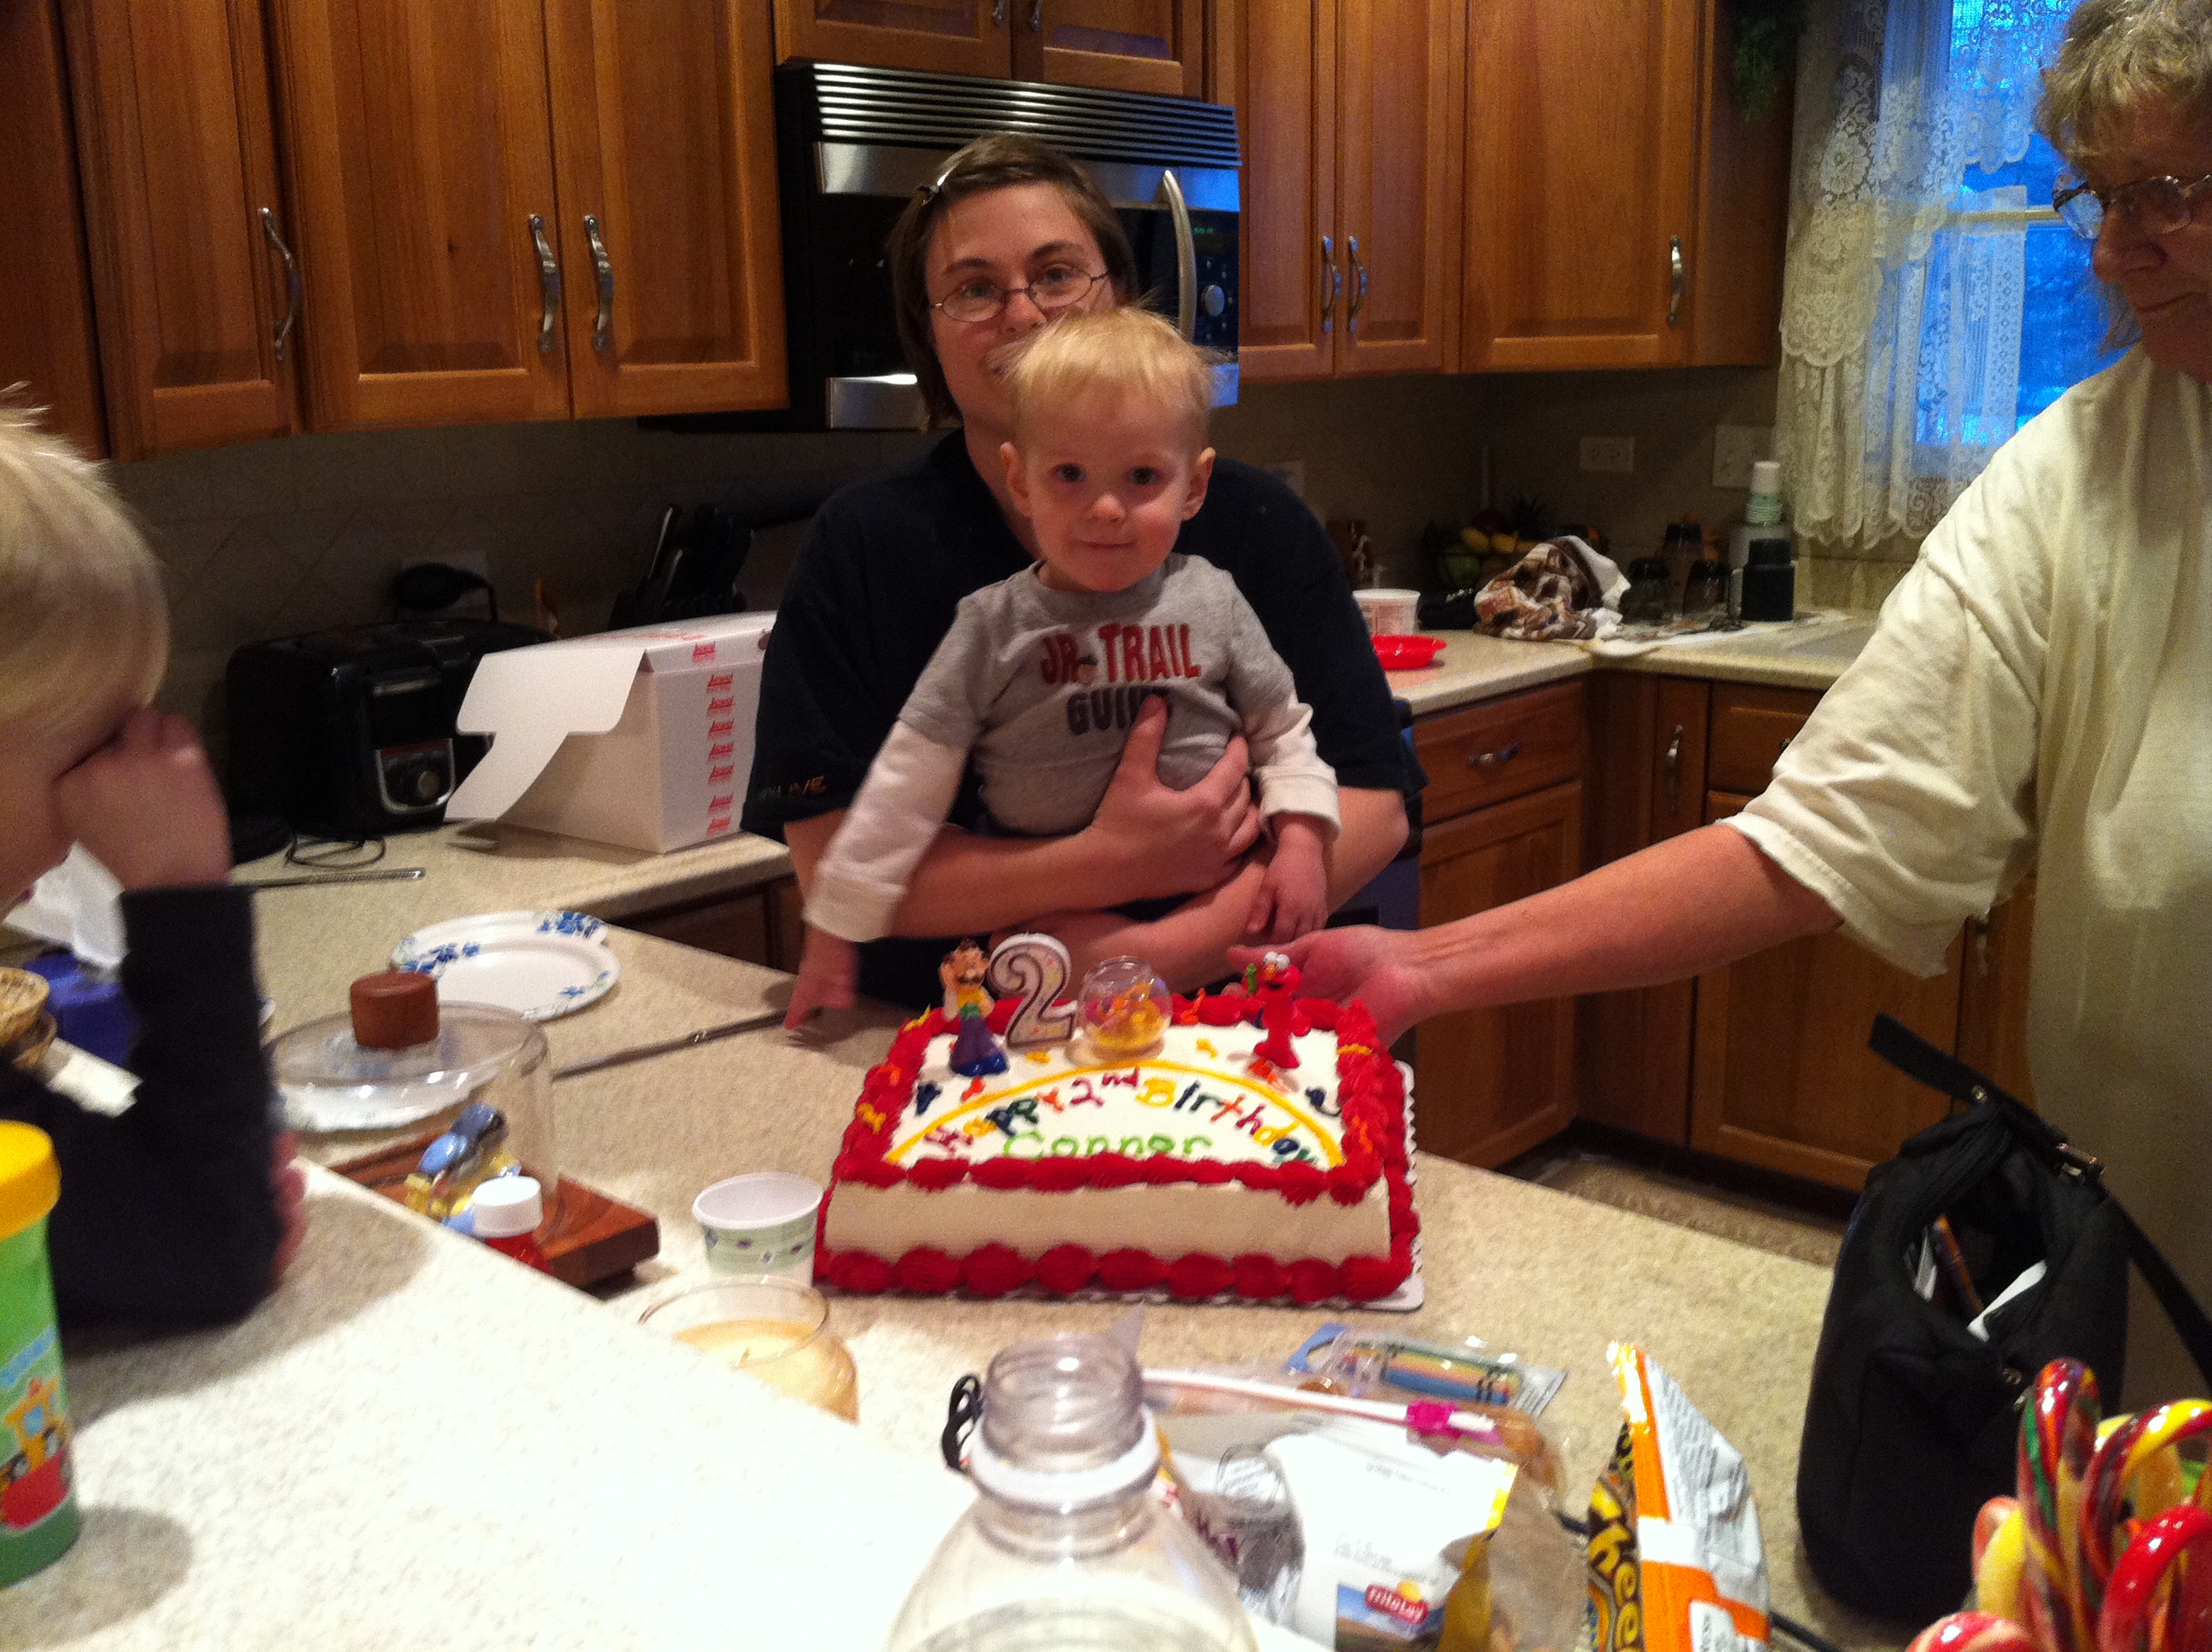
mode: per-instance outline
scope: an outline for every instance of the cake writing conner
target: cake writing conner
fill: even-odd
[[[936,1010],[907,1024],[865,1082],[836,1163],[821,1220],[818,1275],[844,1291],[1002,1294],[1025,1287],[1049,1293],[1164,1291],[1177,1297],[1371,1301],[1393,1292],[1411,1275],[1417,1220],[1407,1174],[1405,1082],[1361,1005],[1296,996],[1296,974],[1277,969],[1248,981],[1248,989],[1187,999],[1158,992],[1166,1012],[1146,1046],[1133,1052],[1111,1035],[1022,1040],[1020,1015],[1037,1001],[994,1003],[986,1018],[994,1036],[1015,1032],[1004,1068],[967,1073],[954,1049],[963,1016]],[[1073,1017],[1045,1014],[1037,1023],[1064,1029]]]

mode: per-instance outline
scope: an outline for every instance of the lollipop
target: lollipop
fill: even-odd
[[[2039,1652],[2033,1639],[2021,1624],[1985,1611],[1972,1610],[1952,1613],[1926,1628],[1910,1643],[1905,1652]]]

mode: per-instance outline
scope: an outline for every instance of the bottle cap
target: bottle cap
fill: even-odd
[[[361,977],[350,985],[349,1003],[356,1042],[366,1048],[399,1049],[428,1042],[439,1035],[439,1007],[434,981],[428,975],[413,971],[392,970]]]
[[[1779,495],[1782,485],[1782,467],[1778,461],[1770,459],[1755,461],[1752,466],[1750,489],[1753,494]]]
[[[0,1121],[0,1239],[10,1238],[48,1214],[57,1201],[59,1187],[58,1166],[50,1138],[34,1126],[11,1121]]]
[[[1785,566],[1793,562],[1793,545],[1790,540],[1778,538],[1756,539],[1750,543],[1747,552],[1749,565],[1760,567]]]
[[[532,1233],[543,1222],[542,1191],[538,1181],[526,1175],[498,1176],[479,1184],[470,1200],[476,1236],[482,1240],[514,1237]]]

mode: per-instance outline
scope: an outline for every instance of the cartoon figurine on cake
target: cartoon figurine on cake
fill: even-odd
[[[1295,1001],[1302,975],[1284,953],[1269,951],[1256,963],[1248,966],[1245,979],[1246,991],[1261,1002],[1261,1024],[1267,1036],[1254,1052],[1255,1058],[1283,1071],[1295,1070],[1299,1063],[1291,1040],[1299,1029]]]
[[[1124,957],[1103,961],[1086,974],[1079,994],[1081,1023],[1091,1047],[1108,1060],[1131,1061],[1159,1051],[1172,1011],[1172,996],[1152,967],[1140,958]]]
[[[984,985],[988,962],[978,944],[972,939],[961,942],[940,963],[939,976],[945,990],[944,1010],[947,1017],[958,1023],[950,1062],[952,1072],[974,1079],[1006,1072],[1008,1065],[1006,1053],[989,1029],[988,1018],[995,1004]]]

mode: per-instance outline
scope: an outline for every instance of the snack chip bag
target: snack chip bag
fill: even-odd
[[[1753,1652],[1769,1642],[1769,1594],[1756,1504],[1742,1457],[1692,1406],[1671,1378],[1633,1345],[1615,1344],[1607,1353],[1623,1395],[1625,1418],[1613,1455],[1592,1491],[1588,1533],[1589,1644],[1594,1652]]]

